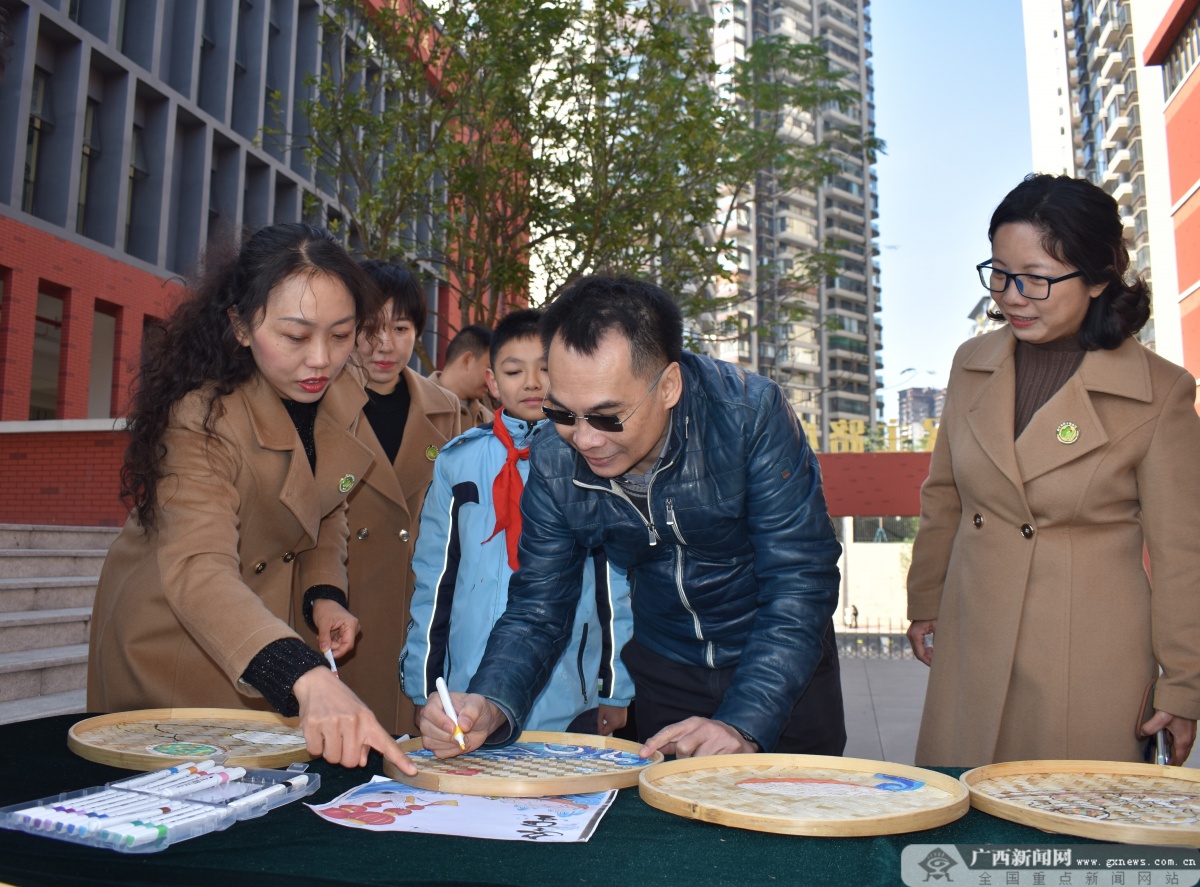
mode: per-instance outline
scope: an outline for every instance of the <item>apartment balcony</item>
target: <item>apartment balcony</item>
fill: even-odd
[[[1100,78],[1111,79],[1119,76],[1123,68],[1124,59],[1123,54],[1117,51],[1107,53],[1100,70]]]
[[[835,219],[862,224],[865,220],[865,208],[861,206],[855,206],[839,200],[826,200],[824,206],[826,219],[833,223]]]
[[[826,218],[826,235],[833,237],[859,243],[866,243],[866,238],[861,227],[856,230],[852,228],[840,225],[838,220]]]
[[[1106,48],[1091,44],[1090,53],[1087,59],[1087,67],[1090,72],[1097,72],[1101,66],[1111,53]]]
[[[1111,49],[1115,47],[1119,40],[1121,28],[1121,24],[1115,20],[1109,19],[1101,28],[1098,40],[1098,45]]]
[[[1121,149],[1113,153],[1110,159],[1108,168],[1109,173],[1122,174],[1129,172],[1131,164],[1131,152],[1127,149]]]
[[[1110,193],[1119,206],[1127,206],[1132,202],[1133,194],[1133,189],[1132,184],[1127,181],[1120,182]]]
[[[1114,146],[1116,142],[1125,140],[1128,135],[1131,121],[1129,116],[1119,115],[1113,119],[1105,131],[1104,139],[1105,147],[1109,147]]]
[[[1103,107],[1106,111],[1111,104],[1125,95],[1125,86],[1120,81],[1114,81],[1107,86],[1104,93]]]
[[[800,230],[785,229],[777,232],[776,238],[783,245],[799,248],[803,250],[815,250],[820,246],[814,234],[813,237]],[[812,230],[816,230],[815,224]]]
[[[827,352],[830,357],[859,358],[869,354],[869,349],[866,342],[850,338],[849,334],[840,333],[836,335],[830,335],[827,344]]]
[[[819,8],[818,25],[823,31],[828,30],[834,33],[846,35],[853,41],[858,39],[858,24],[853,15],[828,3],[823,3]]]

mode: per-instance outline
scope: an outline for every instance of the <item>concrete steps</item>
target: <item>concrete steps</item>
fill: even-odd
[[[116,528],[67,527],[27,525],[0,525],[0,724],[84,710],[89,626],[98,575],[109,546],[120,531]]]

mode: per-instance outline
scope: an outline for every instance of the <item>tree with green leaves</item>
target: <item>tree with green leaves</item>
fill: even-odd
[[[452,290],[464,323],[492,324],[512,301],[552,299],[573,278],[596,271],[645,273],[678,296],[688,317],[709,316],[742,297],[721,282],[736,278],[737,254],[731,232],[750,214],[765,169],[778,193],[813,187],[831,173],[830,146],[811,137],[820,107],[857,101],[859,94],[841,85],[820,46],[776,37],[757,38],[733,67],[722,69],[712,60],[712,18],[684,11],[675,0],[541,0],[452,0],[420,8],[380,3],[367,15],[361,0],[328,0],[324,18],[325,54],[296,140],[307,149],[349,244],[367,255],[419,264]],[[835,259],[826,251],[816,251],[778,281],[784,292],[809,290]],[[862,144],[855,133],[838,133],[839,142]]]

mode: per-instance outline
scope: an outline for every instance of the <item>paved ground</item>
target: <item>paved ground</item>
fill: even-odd
[[[845,756],[913,764],[921,712],[924,701],[928,669],[916,660],[892,659],[869,659],[842,657],[841,672],[848,739]],[[1200,750],[1194,750],[1186,766],[1200,769]]]

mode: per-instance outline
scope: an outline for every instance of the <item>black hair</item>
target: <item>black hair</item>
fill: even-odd
[[[461,329],[448,344],[446,352],[444,364],[449,364],[453,362],[461,355],[468,352],[480,357],[489,351],[491,339],[491,331],[481,325],[470,325]]]
[[[250,350],[239,343],[231,316],[253,328],[261,324],[270,293],[292,275],[327,275],[342,282],[354,301],[357,333],[372,333],[379,320],[380,306],[377,289],[333,236],[325,229],[298,223],[284,223],[262,228],[239,247],[221,240],[209,243],[194,281],[183,293],[183,297],[162,324],[148,325],[140,356],[140,366],[127,422],[129,440],[121,473],[121,497],[135,512],[143,529],[153,530],[157,514],[156,491],[166,450],[163,440],[173,406],[189,392],[211,385],[203,428],[210,432],[217,400],[254,375],[257,368]]]
[[[408,319],[413,325],[418,338],[423,334],[427,318],[427,308],[425,294],[417,277],[409,268],[401,264],[374,259],[360,261],[360,266],[379,289],[381,301],[385,303],[389,299],[393,301],[392,320]]]
[[[538,309],[521,309],[509,313],[499,320],[491,334],[490,349],[491,364],[495,367],[498,355],[503,346],[514,340],[539,337],[539,325],[543,312]]]
[[[1042,247],[1058,260],[1083,272],[1083,279],[1088,286],[1105,285],[1099,296],[1091,300],[1077,338],[1085,350],[1114,349],[1144,326],[1150,315],[1150,287],[1139,274],[1126,281],[1130,258],[1123,236],[1123,227],[1117,203],[1109,194],[1087,180],[1064,175],[1030,174],[1008,194],[993,213],[988,232],[989,242],[1002,224],[1027,223],[1038,229],[1042,236]],[[999,321],[1005,320],[1001,312],[991,308],[987,316]]]
[[[548,353],[552,341],[557,335],[568,349],[590,356],[595,353],[602,338],[610,331],[616,330],[629,341],[634,375],[648,380],[671,363],[680,360],[683,348],[683,320],[679,307],[663,289],[650,282],[629,276],[610,277],[597,275],[582,278],[569,285],[545,311],[540,328],[543,346]]]

